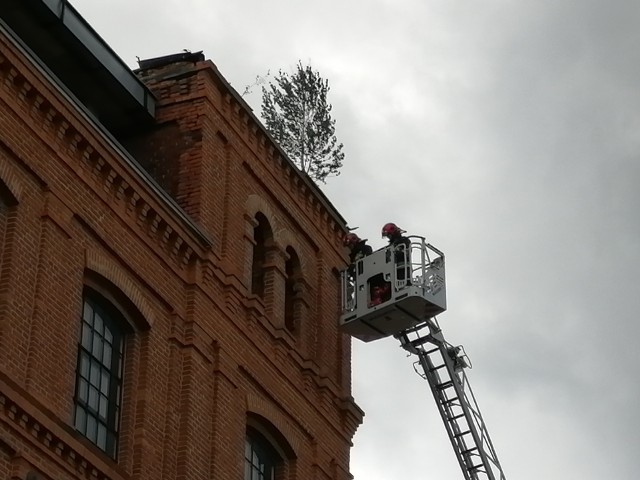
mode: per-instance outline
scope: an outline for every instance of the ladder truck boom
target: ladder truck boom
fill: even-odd
[[[347,333],[365,342],[393,336],[399,340],[402,348],[417,358],[413,368],[428,383],[465,480],[506,480],[465,372],[471,365],[462,346],[454,346],[446,341],[435,315],[446,311],[445,262],[443,253],[428,243],[423,237],[409,236],[410,246],[385,247],[359,260],[342,273],[342,313],[339,326]]]

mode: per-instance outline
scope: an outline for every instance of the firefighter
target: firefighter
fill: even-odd
[[[394,223],[386,223],[382,228],[382,238],[387,238],[389,241],[389,245],[397,246],[400,245],[405,245],[406,248],[409,248],[410,240],[401,234],[407,233],[400,228]]]
[[[348,273],[347,298],[354,299],[355,295],[355,290],[356,272],[355,263],[359,260],[371,254],[372,252],[372,247],[366,244],[367,239],[362,239],[355,233],[351,232],[346,235],[343,240],[344,245],[349,248],[349,255],[350,265],[348,269]]]
[[[372,247],[366,244],[367,239],[360,239],[358,235],[352,232],[347,234],[344,238],[343,242],[345,246],[349,248],[349,255],[350,263],[353,264],[362,258],[372,253]]]
[[[389,242],[389,246],[393,247],[395,252],[394,256],[397,267],[397,280],[403,280],[407,279],[410,283],[410,270],[411,244],[410,239],[402,235],[406,232],[400,228],[394,223],[391,222],[384,225],[381,232],[383,238],[387,238]]]

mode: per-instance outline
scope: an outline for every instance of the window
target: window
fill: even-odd
[[[12,232],[15,225],[15,207],[17,202],[6,185],[0,179],[0,288],[6,280],[1,274],[6,273],[3,261],[9,264],[11,256],[8,250],[11,243]]]
[[[245,444],[245,461],[244,480],[275,480],[276,476],[276,466],[281,462],[281,458],[273,447],[264,436],[254,429],[250,428],[247,432]]]
[[[295,251],[292,247],[287,247],[286,252],[288,257],[285,263],[285,271],[286,275],[285,286],[285,326],[290,332],[295,333],[298,329],[297,323],[299,315],[298,288],[298,283],[300,279],[301,271],[299,259]]]
[[[124,320],[118,311],[108,302],[96,294],[88,293],[84,297],[76,376],[75,407],[74,425],[76,429],[114,459],[117,453],[119,421],[121,404],[125,337]]]
[[[272,235],[271,228],[264,214],[258,213],[255,218],[256,222],[254,229],[254,243],[252,263],[252,277],[251,292],[261,297],[264,297],[265,285],[265,265],[267,254],[267,248],[270,244],[272,240]]]
[[[4,257],[5,236],[8,217],[9,212],[9,208],[7,204],[4,200],[0,194],[0,273],[2,270],[2,260]]]
[[[282,480],[290,478],[298,478],[296,455],[290,443],[277,427],[266,418],[253,412],[249,412],[247,416],[247,423],[245,441],[244,480]]]

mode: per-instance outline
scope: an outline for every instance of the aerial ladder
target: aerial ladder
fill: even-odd
[[[465,480],[506,480],[465,372],[472,365],[462,346],[454,346],[446,341],[436,316],[446,310],[445,259],[444,254],[426,241],[424,237],[409,236],[410,245],[387,246],[359,260],[342,273],[342,310],[340,325],[343,331],[365,342],[369,342],[391,336],[399,340],[401,347],[411,355],[415,355],[414,369],[428,383]]]

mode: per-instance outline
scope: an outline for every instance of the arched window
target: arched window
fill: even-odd
[[[121,406],[124,360],[126,337],[130,330],[121,313],[106,299],[92,290],[88,289],[84,293],[76,377],[74,426],[77,430],[113,458],[117,456],[119,425]]]
[[[247,430],[245,442],[245,461],[244,480],[276,480],[276,468],[281,464],[282,459],[273,446],[259,431],[250,427]]]
[[[7,223],[9,212],[9,207],[7,203],[0,193],[0,273],[2,270],[2,260],[4,256],[3,254],[4,252]],[[0,182],[0,188],[3,186]]]
[[[252,275],[251,292],[261,297],[264,297],[265,285],[265,265],[267,253],[267,247],[272,243],[272,231],[267,219],[263,214],[257,213],[255,217],[256,223],[253,237],[254,243],[252,263]]]
[[[7,185],[0,180],[0,338],[3,334],[5,316],[10,304],[12,277],[11,279],[14,263],[13,246],[15,242],[18,220],[18,201],[13,195]]]
[[[10,235],[8,233],[10,222],[14,208],[18,203],[11,193],[8,187],[0,181],[0,272],[2,272],[4,265],[2,264],[4,259],[10,258],[6,251],[7,243],[10,243],[9,240]]]
[[[277,427],[264,417],[252,412],[247,414],[247,425],[245,443],[244,480],[284,480],[290,478],[297,478],[296,471],[296,455],[288,439],[281,433]]]
[[[285,263],[285,271],[286,275],[285,286],[285,326],[291,333],[296,333],[299,327],[298,322],[300,314],[297,300],[299,295],[298,286],[301,276],[301,271],[299,258],[294,249],[289,246],[286,251],[288,257]]]

